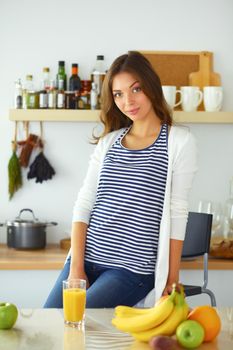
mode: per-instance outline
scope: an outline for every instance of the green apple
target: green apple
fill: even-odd
[[[201,324],[196,321],[192,320],[188,320],[184,321],[177,327],[176,332],[176,337],[180,345],[188,349],[192,349],[197,347],[203,342],[205,333],[204,329],[201,325]]]
[[[13,327],[16,321],[18,316],[18,312],[17,308],[14,304],[8,303],[0,303],[0,329],[9,329]]]

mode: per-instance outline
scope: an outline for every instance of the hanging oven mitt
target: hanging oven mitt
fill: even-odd
[[[36,179],[36,183],[41,183],[50,179],[55,175],[55,171],[45,156],[43,150],[42,131],[42,122],[40,122],[41,134],[40,142],[39,142],[41,150],[29,167],[29,171],[26,178],[30,179],[34,178]]]
[[[16,120],[15,127],[15,135],[14,140],[12,144],[13,153],[8,163],[8,185],[9,199],[12,199],[13,196],[16,191],[21,187],[22,187],[22,178],[21,169],[18,157],[16,152],[17,150],[17,122]]]
[[[37,147],[39,138],[38,136],[33,134],[29,134],[29,122],[24,122],[24,127],[26,130],[26,139],[23,141],[18,141],[17,144],[22,147],[19,155],[19,160],[21,167],[28,167],[29,162],[33,149]]]

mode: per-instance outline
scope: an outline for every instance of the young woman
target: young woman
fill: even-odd
[[[87,307],[95,308],[102,307],[114,307],[120,304],[132,306],[139,302],[146,307],[152,306],[158,298],[171,292],[172,283],[179,283],[179,272],[182,248],[185,233],[188,210],[188,196],[196,168],[196,150],[195,141],[188,128],[173,125],[171,113],[164,99],[159,78],[146,58],[138,52],[130,52],[117,58],[109,69],[103,84],[101,119],[104,125],[103,135],[97,138],[97,145],[91,159],[86,177],[74,207],[71,240],[71,249],[63,269],[44,307],[62,307],[62,280],[80,278],[87,280]]]

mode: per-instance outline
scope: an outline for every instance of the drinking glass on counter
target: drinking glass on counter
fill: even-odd
[[[64,322],[68,325],[81,328],[84,326],[85,313],[86,297],[86,281],[82,279],[72,279],[63,281],[63,302],[64,318]]]
[[[228,226],[227,238],[232,239],[233,239],[233,203],[228,203],[226,204],[225,213]]]
[[[211,201],[201,200],[198,205],[198,212],[211,214],[213,215],[212,224],[212,236],[222,235],[222,233],[220,231],[221,227],[222,229],[223,214],[222,207],[220,203]]]

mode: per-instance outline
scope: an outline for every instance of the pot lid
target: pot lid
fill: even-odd
[[[30,209],[22,209],[19,214],[16,218],[15,220],[10,220],[6,222],[7,226],[24,226],[37,227],[44,226],[47,224],[44,222],[40,222],[35,216],[32,210]],[[32,217],[31,219],[25,219],[21,218],[21,214],[26,211],[28,211],[31,213]]]

